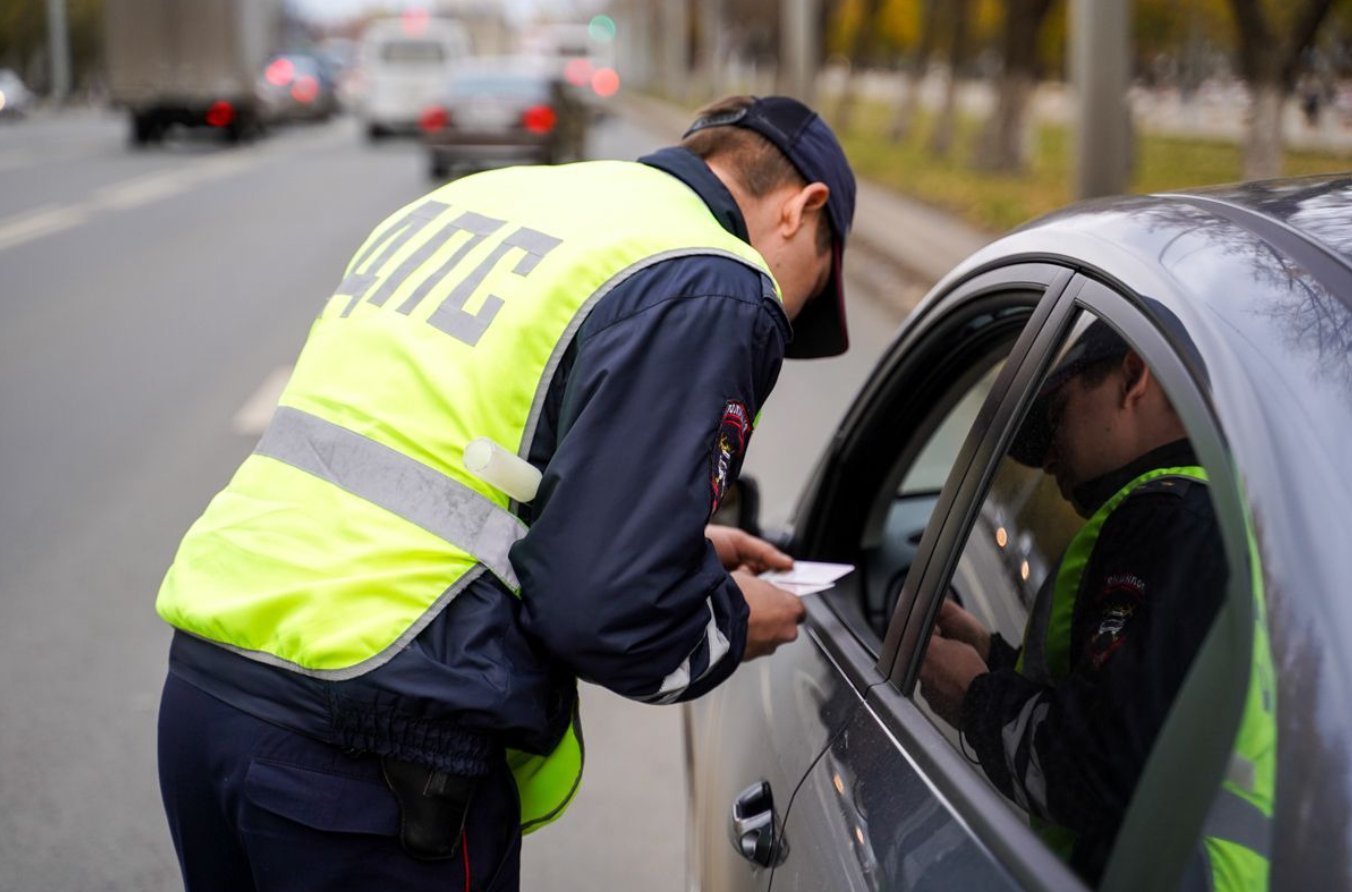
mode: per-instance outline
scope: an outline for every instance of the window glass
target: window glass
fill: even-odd
[[[1229,571],[1207,484],[1183,424],[1149,364],[1114,328],[1083,312],[1042,381],[993,477],[964,543],[922,663],[917,703],[970,763],[1091,886],[1099,879],[1151,748],[1224,596]]]
[[[926,443],[912,466],[907,472],[898,492],[899,497],[938,492],[942,487],[951,469],[952,463],[1004,363],[1001,357],[978,382],[964,393]]]
[[[894,482],[881,489],[888,497],[872,509],[881,519],[875,527],[865,530],[860,560],[860,584],[863,589],[862,608],[868,628],[881,639],[901,593],[924,532],[952,466],[1021,329],[1022,319],[1004,321],[1002,335],[994,346],[989,343],[959,359],[946,387],[938,392],[918,421],[907,428],[913,434],[893,455],[893,465],[886,478]]]
[[[402,40],[385,43],[381,51],[381,58],[387,62],[411,64],[439,64],[445,61],[446,56],[443,44],[433,41]]]

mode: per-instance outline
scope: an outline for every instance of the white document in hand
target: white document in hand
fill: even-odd
[[[759,578],[799,596],[803,596],[827,590],[833,587],[834,583],[854,570],[853,565],[837,563],[802,561],[796,561],[792,570],[773,570],[762,573]]]

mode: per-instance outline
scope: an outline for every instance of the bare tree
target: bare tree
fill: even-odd
[[[1291,11],[1284,34],[1259,0],[1230,0],[1239,36],[1239,67],[1248,84],[1250,99],[1248,123],[1243,149],[1243,174],[1247,180],[1280,176],[1282,156],[1282,110],[1284,101],[1294,87],[1302,57],[1312,46],[1335,0],[1283,0]]]
[[[981,137],[977,159],[978,167],[1002,171],[1021,171],[1026,164],[1025,143],[1027,108],[1036,84],[1038,39],[1041,28],[1055,0],[1007,0],[1001,38],[1002,54],[1002,67],[996,87],[996,104]]]
[[[922,87],[928,68],[930,58],[936,46],[940,5],[939,0],[924,0],[921,9],[921,26],[918,44],[907,68],[889,129],[889,136],[892,142],[898,142],[906,138],[916,116]]]
[[[949,41],[948,68],[948,78],[945,91],[944,101],[929,141],[929,151],[936,156],[946,155],[952,148],[956,129],[959,76],[966,63],[969,47],[969,24],[970,0],[950,0],[944,6],[947,36]]]

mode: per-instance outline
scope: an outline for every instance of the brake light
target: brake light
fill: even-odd
[[[308,74],[297,79],[291,89],[291,95],[298,102],[306,104],[313,102],[319,94],[319,85],[316,78]]]
[[[207,124],[212,127],[222,128],[231,124],[235,117],[235,110],[230,102],[222,100],[213,103],[207,111],[205,119]]]
[[[443,130],[449,123],[450,117],[449,113],[444,107],[432,106],[423,111],[419,120],[419,128],[427,133]]]
[[[541,134],[547,134],[553,130],[557,122],[557,116],[554,110],[546,105],[536,105],[523,112],[522,123],[525,128],[532,133]]]
[[[598,96],[605,98],[613,96],[619,91],[620,79],[618,73],[612,68],[601,68],[594,72],[591,79],[591,87]]]
[[[278,58],[269,64],[265,71],[265,78],[270,84],[280,87],[285,86],[291,82],[294,76],[294,65],[288,58]]]

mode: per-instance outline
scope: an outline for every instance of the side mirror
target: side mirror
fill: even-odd
[[[711,523],[737,527],[754,536],[763,537],[759,521],[760,509],[760,496],[758,483],[751,476],[742,476],[729,485],[720,504],[718,509],[710,519]]]

